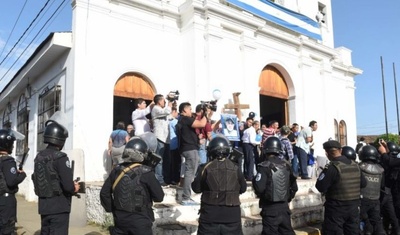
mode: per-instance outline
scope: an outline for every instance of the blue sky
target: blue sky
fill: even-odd
[[[387,119],[389,133],[398,133],[395,92],[394,85],[393,62],[395,65],[397,81],[400,77],[400,25],[400,0],[388,0],[381,4],[375,1],[347,0],[332,0],[332,9],[335,38],[335,47],[343,46],[352,50],[352,60],[354,66],[363,70],[363,74],[356,77],[356,88],[355,93],[356,99],[357,131],[359,135],[384,134],[386,130],[380,57],[383,59],[385,83]],[[0,87],[3,87],[5,82],[14,75],[21,65],[15,62],[26,60],[40,43],[48,36],[50,32],[71,30],[71,7],[70,0],[56,0],[50,1],[45,9],[22,38],[20,42],[21,46],[17,46],[10,55],[9,59],[3,60],[7,54],[35,18],[38,13],[45,5],[48,0],[14,0],[12,1],[3,1],[0,11]],[[19,60],[17,58],[29,43],[29,48],[23,53]],[[398,80],[398,91],[400,93],[400,85]],[[24,10],[20,12],[24,5]],[[43,27],[47,20],[47,25]],[[53,17],[51,15],[56,12]]]

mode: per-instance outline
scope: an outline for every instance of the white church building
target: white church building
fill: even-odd
[[[306,127],[311,120],[317,120],[319,128],[315,133],[316,153],[324,155],[321,143],[330,138],[336,139],[344,145],[356,146],[355,77],[363,71],[352,66],[351,50],[343,47],[334,48],[333,16],[330,0],[287,1],[283,0],[104,0],[73,0],[72,5],[72,32],[54,32],[48,36],[0,93],[0,118],[2,127],[15,129],[26,135],[25,140],[18,142],[14,152],[18,161],[25,150],[29,149],[29,156],[24,167],[29,177],[20,185],[20,192],[28,200],[36,200],[30,175],[33,170],[33,160],[38,151],[44,148],[42,141],[45,121],[57,110],[64,112],[68,118],[69,137],[64,148],[77,159],[75,167],[80,170],[75,175],[88,182],[104,181],[110,164],[107,154],[107,145],[110,134],[117,122],[122,120],[129,124],[135,99],[144,98],[150,102],[156,94],[166,94],[177,89],[180,94],[178,103],[188,101],[194,106],[201,102],[214,99],[212,92],[218,89],[221,95],[217,103],[216,118],[221,112],[236,113],[243,121],[250,112],[255,112],[258,119],[265,123],[271,120],[278,120],[280,125],[296,123]],[[240,104],[247,104],[249,108],[228,109],[234,104],[233,94],[240,91]]]

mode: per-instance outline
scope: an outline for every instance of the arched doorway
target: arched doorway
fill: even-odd
[[[261,123],[268,125],[268,122],[275,120],[279,122],[280,126],[288,123],[288,111],[287,102],[289,95],[288,87],[281,73],[274,66],[268,65],[262,70],[259,80],[260,94],[260,117],[262,117]]]
[[[146,100],[147,104],[151,103],[152,100],[155,95],[155,90],[153,85],[148,78],[144,75],[139,73],[131,72],[122,75],[117,81],[114,87],[114,96],[113,125],[113,129],[118,121],[123,121],[127,124],[132,124],[131,116],[132,112],[136,109],[136,98],[142,98]]]

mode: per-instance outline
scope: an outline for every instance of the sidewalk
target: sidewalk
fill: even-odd
[[[29,202],[25,200],[22,196],[17,196],[17,219],[18,221],[16,225],[17,229],[17,235],[40,235],[40,222],[41,224],[40,216],[38,213],[38,206],[36,202]],[[102,227],[94,225],[87,225],[83,227],[69,226],[69,235],[109,235],[108,231],[105,231]]]

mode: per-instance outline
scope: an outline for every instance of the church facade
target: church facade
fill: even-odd
[[[203,101],[214,100],[213,91],[219,90],[221,95],[218,99],[216,117],[222,113],[237,113],[243,121],[251,111],[264,123],[277,119],[281,125],[296,122],[305,127],[312,120],[317,120],[319,127],[316,136],[316,151],[323,156],[322,142],[330,138],[338,139],[343,145],[356,146],[355,86],[354,77],[363,71],[352,66],[350,50],[343,47],[335,48],[331,4],[330,0],[293,1],[207,0],[101,0],[97,1],[77,0],[73,3],[72,32],[58,32],[50,34],[0,93],[0,107],[3,128],[10,127],[24,133],[27,139],[17,142],[15,154],[18,161],[27,150],[29,155],[24,168],[28,175],[32,173],[34,155],[43,148],[42,138],[45,121],[57,110],[63,111],[68,118],[69,137],[64,148],[80,156],[75,165],[83,169],[81,178],[89,182],[104,180],[110,163],[107,154],[107,145],[110,133],[117,122],[122,120],[129,124],[135,99],[144,98],[150,102],[155,94],[166,94],[177,89],[180,94],[178,103],[188,101],[194,106]],[[32,183],[28,176],[21,186],[20,192],[29,200],[35,200]],[[233,93],[240,93],[240,104],[248,104],[248,109],[228,109],[238,104],[238,97],[234,98]]]

